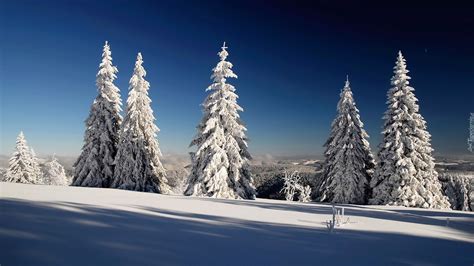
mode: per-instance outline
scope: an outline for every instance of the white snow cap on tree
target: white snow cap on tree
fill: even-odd
[[[20,183],[33,184],[37,183],[37,169],[34,167],[38,167],[35,163],[35,161],[27,144],[27,142],[22,131],[21,131],[17,137],[15,151],[12,156],[9,160],[9,167],[6,174],[6,181],[9,182]]]
[[[407,74],[406,62],[401,52],[399,52],[391,83],[393,87],[388,92],[388,108],[384,116],[383,138],[378,155],[379,160],[371,184],[373,192],[370,204],[380,204],[399,205],[409,207],[436,208],[449,208],[449,203],[446,197],[442,195],[441,188],[437,173],[434,168],[434,160],[430,141],[431,137],[426,128],[426,123],[424,119],[419,113],[418,101],[414,94],[414,88],[409,86],[410,78]]]
[[[143,61],[141,53],[138,53],[134,71],[130,81],[130,89],[127,104],[126,113],[120,134],[120,140],[116,160],[115,175],[112,187],[116,188],[139,191],[162,193],[169,193],[170,191],[165,174],[165,170],[160,160],[161,153],[157,137],[159,129],[155,124],[155,118],[150,105],[151,101],[148,94],[150,84],[145,80],[146,72],[142,65]]]
[[[50,162],[45,163],[43,170],[44,171],[43,180],[44,184],[50,185],[61,186],[67,186],[68,184],[68,179],[66,175],[64,167],[58,162],[57,158],[53,155],[53,156]]]
[[[110,48],[108,42],[105,42],[102,55],[102,61],[99,66],[99,70],[97,74],[96,82],[98,94],[92,105],[89,116],[86,121],[86,128],[84,138],[84,143],[81,154],[74,165],[73,181],[72,185],[76,186],[99,187],[108,187],[113,177],[114,171],[114,159],[116,155],[119,136],[119,131],[122,120],[121,113],[121,104],[120,91],[113,83],[116,78],[117,68],[113,66]]]
[[[337,115],[332,124],[331,132],[330,136],[325,145],[325,159],[323,179],[320,189],[320,200],[335,203],[344,203],[363,204],[367,203],[369,195],[369,183],[374,167],[374,160],[370,148],[368,140],[368,135],[363,128],[363,124],[360,118],[359,111],[356,106],[350,86],[349,80],[347,79],[340,95],[340,99],[337,108]]]
[[[255,199],[255,189],[252,184],[252,179],[248,163],[251,158],[247,146],[246,128],[240,118],[239,112],[244,110],[237,103],[237,96],[234,86],[227,84],[227,78],[237,78],[232,69],[233,65],[226,60],[228,54],[225,42],[219,53],[220,61],[213,70],[211,77],[213,83],[205,90],[210,92],[203,104],[203,118],[197,128],[197,134],[189,146],[197,146],[196,152],[191,153],[192,169],[185,195],[203,196],[225,198]]]

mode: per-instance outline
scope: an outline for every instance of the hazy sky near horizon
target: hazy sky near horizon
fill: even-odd
[[[128,86],[137,52],[142,52],[148,80],[151,84],[150,95],[160,131],[158,136],[163,153],[187,153],[189,143],[201,118],[200,106],[206,95],[205,89],[210,83],[211,70],[219,60],[217,54],[224,40],[228,44],[229,58],[239,79],[229,81],[236,86],[240,104],[245,110],[242,117],[248,128],[250,151],[255,154],[296,155],[321,154],[336,111],[336,106],[345,78],[349,75],[355,99],[375,152],[380,141],[381,118],[386,108],[386,94],[398,50],[402,50],[406,58],[416,96],[420,101],[421,113],[427,121],[436,152],[446,154],[467,154],[468,121],[470,112],[474,112],[474,8],[467,3],[453,2],[446,6],[425,1],[395,3],[326,1],[167,1],[46,1],[0,0],[1,39],[0,44],[0,117],[1,121],[0,154],[11,154],[18,131],[23,130],[29,143],[40,154],[78,155],[81,149],[84,130],[84,123],[96,94],[95,79],[104,42],[108,40],[111,46],[113,62],[119,69],[116,85],[120,88],[125,109]]]

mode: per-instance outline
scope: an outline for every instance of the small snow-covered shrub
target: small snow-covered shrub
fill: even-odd
[[[311,190],[310,186],[304,186],[301,181],[301,177],[298,171],[295,171],[290,174],[286,170],[283,178],[284,183],[281,192],[283,192],[287,201],[293,201],[297,195],[297,197],[299,202],[309,202],[311,199]]]
[[[312,191],[310,186],[308,185],[301,188],[303,189],[300,192],[299,198],[298,198],[300,202],[310,202],[311,200],[311,195]]]
[[[289,174],[286,170],[283,178],[284,182],[284,187],[283,185],[282,192],[284,193],[286,201],[293,201],[296,193],[298,184],[300,177],[297,171],[295,171],[291,174]]]
[[[59,163],[55,156],[53,156],[50,162],[45,163],[43,170],[43,181],[42,179],[43,184],[47,185],[62,186],[66,186],[68,185],[70,181],[66,174],[64,167]]]

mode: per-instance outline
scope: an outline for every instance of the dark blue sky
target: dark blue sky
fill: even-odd
[[[402,50],[407,60],[422,113],[433,136],[433,146],[439,154],[465,153],[469,113],[474,111],[474,8],[455,0],[443,6],[427,2],[390,2],[384,3],[325,1],[299,2],[251,1],[14,1],[1,0],[1,61],[0,72],[1,104],[1,135],[0,154],[11,154],[18,131],[23,130],[31,145],[41,154],[77,155],[80,151],[84,129],[83,122],[96,95],[95,78],[104,41],[110,41],[114,63],[119,69],[117,83],[125,102],[136,53],[142,52],[151,88],[150,92],[160,132],[159,139],[164,153],[186,153],[201,116],[200,104],[206,95],[204,90],[210,83],[210,72],[218,60],[217,53],[224,40],[228,43],[230,54],[229,58],[239,79],[231,82],[235,85],[245,111],[242,116],[247,125],[251,151],[255,154],[296,155],[320,154],[334,117],[337,101],[347,73],[350,77],[353,91],[374,150],[380,141],[381,118],[385,109],[386,94],[398,50]]]

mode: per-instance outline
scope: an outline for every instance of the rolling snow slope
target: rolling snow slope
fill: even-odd
[[[350,219],[350,223],[332,233],[327,232],[325,221],[331,219],[331,207],[325,204],[288,202],[258,199],[254,201],[214,199],[163,195],[108,189],[65,187],[0,183],[0,264],[7,265],[240,265],[474,265],[474,213],[377,206],[346,206],[346,214]],[[446,227],[447,216],[450,223]]]

